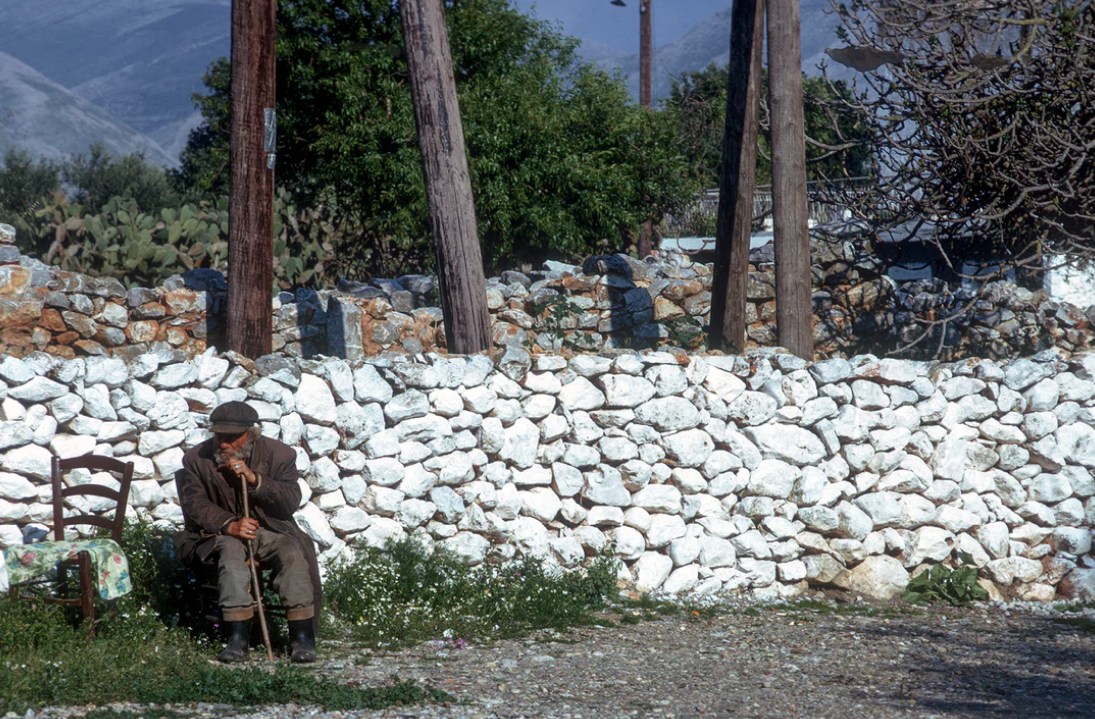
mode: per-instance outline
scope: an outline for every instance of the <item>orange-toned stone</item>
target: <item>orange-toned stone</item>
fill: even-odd
[[[188,336],[184,329],[177,327],[168,327],[166,331],[166,340],[170,345],[178,347],[186,343],[188,339]]]
[[[155,341],[160,330],[160,324],[154,320],[143,320],[129,323],[125,331],[127,336],[132,342],[139,343],[149,343]]]
[[[55,345],[48,345],[44,351],[51,355],[61,357],[65,359],[73,359],[76,357],[76,353],[72,347],[64,345],[53,344]]]
[[[16,301],[0,298],[0,326],[9,328],[14,327],[24,327],[29,329],[36,325],[44,307],[41,302]]]
[[[703,291],[704,289],[703,283],[697,279],[691,279],[689,280],[677,280],[670,283],[666,288],[662,290],[662,296],[679,301]]]
[[[0,295],[9,296],[22,294],[30,285],[31,279],[31,275],[30,271],[19,265],[5,265],[0,267]]]
[[[63,319],[59,311],[53,308],[47,308],[42,311],[41,318],[39,322],[39,326],[55,333],[62,333],[68,330]]]
[[[165,290],[162,300],[169,314],[175,315],[194,311],[198,308],[198,293],[192,290],[187,289]]]
[[[80,333],[73,331],[69,331],[58,334],[55,338],[55,342],[64,345],[70,345],[80,339]]]

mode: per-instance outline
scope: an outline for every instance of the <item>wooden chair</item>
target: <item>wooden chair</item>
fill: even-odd
[[[133,462],[126,462],[110,457],[89,454],[65,459],[53,457],[52,468],[53,539],[55,543],[67,543],[66,529],[73,527],[92,527],[109,531],[109,538],[120,545],[134,467]],[[92,574],[92,560],[89,551],[80,551],[78,541],[74,543],[75,557],[62,559],[56,566],[56,574],[11,585],[12,596],[22,596],[27,589],[52,585],[42,597],[44,602],[79,608],[88,626],[89,637],[94,635],[96,582]],[[119,487],[115,489],[101,484],[89,483],[67,486],[64,481],[65,473],[75,469],[109,472],[118,475]],[[86,507],[85,503],[76,504],[73,500],[89,501],[93,498],[103,498],[107,506],[100,512],[94,512]],[[69,585],[70,575],[74,571],[79,578],[79,592],[73,592]],[[65,511],[66,503],[75,510],[66,515]]]
[[[52,488],[54,537],[56,541],[65,541],[65,527],[84,526],[93,526],[109,530],[111,539],[121,545],[125,516],[134,468],[133,461],[126,462],[110,457],[89,454],[72,458],[62,459],[55,456],[52,461]],[[90,555],[86,552],[80,552],[76,561],[78,569],[80,586],[78,597],[65,596],[64,585],[65,572],[60,573],[62,581],[62,592],[48,600],[67,606],[79,606],[92,631],[95,617],[94,599],[96,591],[95,583],[92,579]],[[119,486],[116,490],[104,485],[90,483],[68,486],[64,482],[64,474],[73,469],[110,472],[118,475]],[[64,510],[65,500],[76,498],[101,497],[113,503],[112,517],[83,511],[65,516]]]

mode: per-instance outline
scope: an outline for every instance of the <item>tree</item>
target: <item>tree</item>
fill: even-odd
[[[172,173],[172,179],[177,189],[193,201],[227,195],[229,178],[230,92],[230,64],[227,58],[219,58],[213,62],[202,78],[203,84],[210,90],[209,94],[193,93],[192,98],[203,118],[203,123],[190,132],[187,143],[180,156],[180,167]]]
[[[803,77],[807,172],[810,180],[866,176],[870,171],[870,153],[865,117],[851,108],[855,98],[850,87],[842,81],[829,82],[819,77]],[[683,152],[689,161],[691,170],[706,188],[717,186],[727,95],[728,67],[712,64],[702,70],[689,73],[674,81],[665,107],[675,119]],[[757,184],[771,184],[771,143],[768,95],[768,70],[764,68],[761,77],[760,133],[757,148]]]
[[[669,128],[660,112],[648,120],[630,101],[622,83],[576,57],[575,44],[548,25],[520,14],[505,0],[462,0],[446,3],[446,15],[485,263],[494,268],[549,255],[572,258],[617,247],[621,230],[636,227],[649,216],[671,212],[691,200],[696,185],[684,168],[684,158],[677,147],[666,142]],[[305,205],[334,198],[342,210],[359,216],[363,232],[338,249],[344,276],[402,273],[431,265],[428,218],[398,10],[390,0],[280,0],[278,16],[279,180]],[[227,81],[215,66],[208,76],[210,92],[200,100],[208,125],[193,134],[184,157],[183,183],[214,187],[225,139],[222,128]],[[636,153],[638,146],[654,149],[654,153]],[[641,172],[644,164],[658,173]]]
[[[0,221],[11,222],[17,218],[33,211],[49,194],[60,191],[61,184],[59,168],[56,163],[43,159],[33,160],[28,153],[15,149],[8,149],[3,158],[3,166],[0,170]]]
[[[147,162],[141,152],[122,156],[113,156],[103,145],[92,145],[87,155],[79,154],[60,164],[61,177],[68,188],[68,194],[72,200],[91,212],[98,212],[113,198],[132,199],[140,209],[149,212],[178,204],[178,197],[165,170]]]
[[[1095,102],[1090,91],[1095,79],[1095,5],[1082,0],[1026,0],[938,3],[925,0],[881,1],[854,0],[846,5],[833,4],[842,15],[842,35],[849,47],[830,52],[834,59],[862,70],[866,89],[858,106],[869,120],[870,142],[875,146],[881,181],[876,194],[857,203],[864,217],[917,233],[929,222],[939,248],[966,256],[984,251],[1003,252],[1015,265],[1040,267],[1047,251],[1085,258],[1092,255],[1090,229],[1095,218]]]

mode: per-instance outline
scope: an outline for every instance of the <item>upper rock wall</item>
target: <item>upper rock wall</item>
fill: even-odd
[[[865,352],[886,353],[904,346],[909,357],[1022,357],[1053,346],[1068,352],[1092,346],[1089,316],[1078,308],[1000,281],[985,287],[980,295],[935,281],[896,283],[880,274],[879,261],[843,242],[814,248],[814,328],[817,358],[848,356]],[[492,316],[493,344],[564,353],[620,348],[672,347],[702,350],[711,302],[711,267],[672,253],[643,262],[623,255],[591,257],[580,267],[549,262],[541,272],[508,271],[487,281],[486,301]],[[125,289],[120,282],[68,273],[19,255],[12,245],[0,245],[0,349],[18,357],[39,349],[63,357],[119,355],[132,356],[156,347],[176,348],[193,355],[223,344],[226,285],[222,272],[201,269],[169,280],[164,287]],[[409,275],[395,279],[341,284],[339,290],[283,292],[273,298],[273,350],[299,357],[322,355],[356,359],[392,349],[416,353],[445,350],[443,321],[434,277]],[[763,249],[753,252],[745,315],[749,344],[756,347],[775,346],[775,281],[770,254]]]

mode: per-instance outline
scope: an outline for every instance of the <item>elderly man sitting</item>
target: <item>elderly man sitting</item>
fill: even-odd
[[[247,659],[251,622],[255,609],[247,560],[249,548],[259,562],[274,569],[273,584],[287,610],[292,662],[313,662],[316,658],[315,642],[316,612],[321,600],[321,589],[314,545],[292,518],[301,501],[295,451],[285,443],[262,436],[257,427],[258,416],[255,410],[245,402],[231,401],[218,406],[210,416],[212,437],[187,452],[175,479],[184,519],[184,530],[176,540],[179,557],[188,562],[216,563],[218,574],[218,593],[226,634],[226,645],[218,658],[223,662],[239,662]]]

